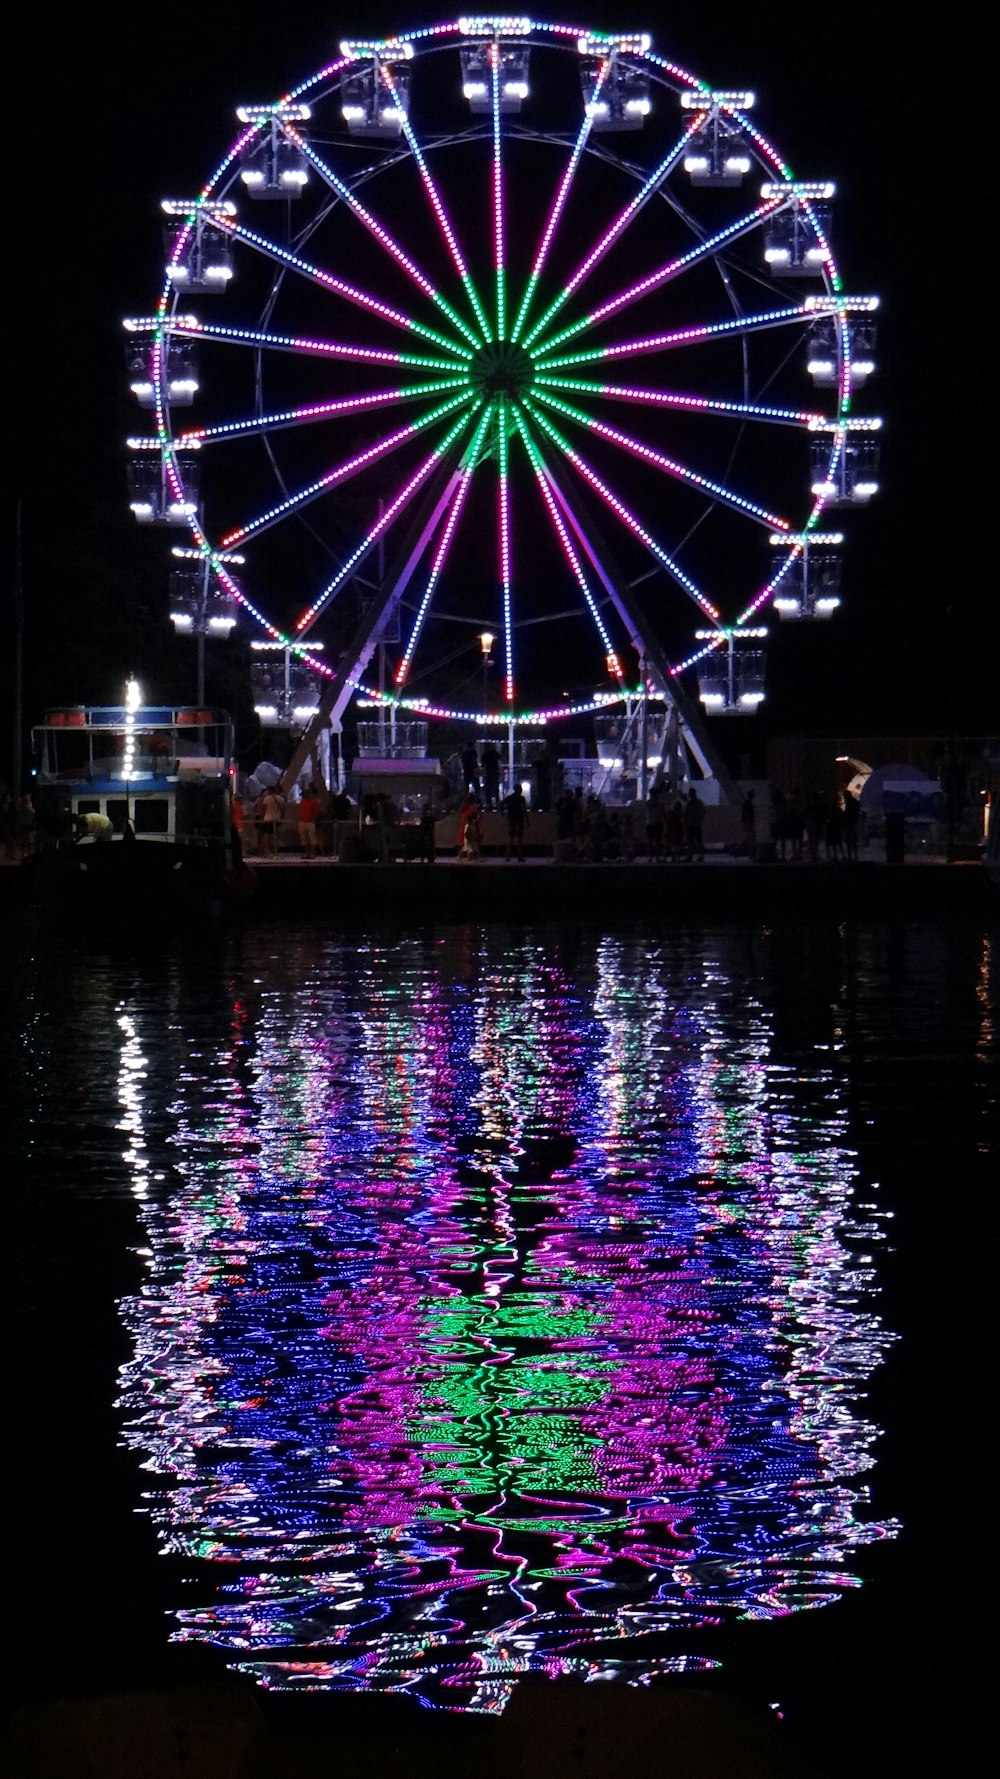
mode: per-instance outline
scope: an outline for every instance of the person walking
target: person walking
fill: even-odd
[[[482,836],[482,831],[479,805],[476,797],[470,793],[465,800],[459,815],[457,839],[457,856],[461,859],[476,859],[480,857]]]

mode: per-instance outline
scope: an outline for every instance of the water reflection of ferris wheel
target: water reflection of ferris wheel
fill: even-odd
[[[697,696],[708,713],[753,711],[763,697],[766,619],[823,620],[840,604],[843,523],[877,491],[877,420],[859,413],[857,398],[872,369],[875,297],[848,295],[830,242],[833,184],[798,180],[752,121],[754,94],[714,90],[654,52],[647,39],[488,16],[419,30],[380,42],[345,42],[337,59],[275,103],[241,108],[239,135],[198,197],[166,201],[169,264],[155,314],[129,320],[134,390],[156,426],[133,444],[132,505],[139,520],[188,530],[173,603],[197,631],[239,618],[291,663],[299,695],[335,726],[352,700],[408,717],[464,719],[516,730],[587,710],[625,710],[652,698],[699,748]],[[495,637],[495,674],[483,675],[481,636]]]

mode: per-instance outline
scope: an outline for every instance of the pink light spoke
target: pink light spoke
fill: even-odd
[[[262,532],[371,464],[395,450],[427,427],[472,399],[470,394],[464,393],[433,410],[427,415],[387,436],[328,472],[316,481],[299,490],[246,524],[228,533],[222,540],[221,548],[229,548]]]
[[[546,354],[587,327],[596,325],[625,307],[656,290],[717,253],[719,249],[755,229],[765,217],[781,206],[783,199],[772,198],[763,202],[754,210],[726,227],[677,258],[668,262],[547,341],[535,348],[539,354]]]
[[[411,663],[458,524],[472,477],[478,465],[479,451],[492,415],[491,403],[481,417],[435,554],[425,590],[395,676],[396,686],[402,688],[408,677]]]
[[[519,410],[515,412],[517,425],[548,512],[574,576],[577,581],[602,642],[606,661],[620,682],[623,677],[621,665],[577,554],[550,484],[541,453],[536,443],[531,437],[522,414]]]
[[[498,415],[499,435],[498,465],[499,471],[498,504],[499,545],[505,666],[505,698],[508,705],[514,703],[514,689],[510,508],[509,503],[509,446],[506,402],[501,402]]]
[[[613,358],[684,347],[727,336],[737,336],[789,324],[811,321],[823,312],[807,300],[802,303],[770,311],[756,312],[732,319],[611,344],[546,360],[545,371]]]
[[[455,343],[435,330],[417,322],[389,305],[295,254],[256,232],[230,219],[219,217],[218,226],[272,260],[291,269],[312,282],[396,326],[430,340],[447,350],[459,351]]]
[[[592,127],[593,119],[591,112],[586,112],[569,161],[562,177],[523,296],[511,338],[516,343],[524,326],[537,285],[545,263],[554,234],[566,202],[574,176]],[[601,64],[593,95],[596,100],[607,77],[611,65],[609,57]],[[569,293],[568,287],[556,306],[560,306]],[[539,327],[548,319],[548,314]]]
[[[626,503],[607,486],[588,462],[573,448],[548,417],[531,405],[532,417],[537,425],[544,430],[577,471],[599,495],[624,524],[662,565],[670,575],[706,616],[714,622],[721,622],[721,615],[718,609],[700,590],[696,584],[664,547],[660,545],[644,527]]]
[[[497,339],[503,341],[506,337],[505,243],[504,236],[504,203],[500,101],[500,59],[499,44],[494,40],[489,49],[491,76],[493,143],[494,260],[497,320]]]
[[[299,425],[331,419],[338,415],[356,413],[381,407],[399,404],[467,386],[466,377],[453,377],[441,381],[346,398],[216,426],[189,430],[178,436],[178,448],[280,430]]]
[[[453,426],[443,441],[430,452],[414,474],[384,510],[374,525],[314,602],[297,620],[296,631],[301,641],[324,608],[340,589],[366,553],[394,521],[468,424],[469,416],[464,414]]]
[[[190,317],[163,324],[162,331],[176,339],[190,339],[285,352],[303,356],[326,357],[348,361],[367,362],[451,372],[455,367],[455,356],[465,359],[473,356],[455,348],[455,355],[445,358],[425,356],[356,344],[341,343],[304,336],[275,334],[264,331],[213,323],[194,322]]]
[[[695,118],[674,146],[649,176],[633,199],[626,205],[570,279],[526,339],[525,344],[529,349],[534,341],[556,315],[576,289],[582,284],[630,222],[634,219],[679,161],[700,126]]]
[[[285,132],[330,186],[347,204],[353,213],[368,231],[385,249],[420,289],[447,317],[475,349],[479,343],[477,336],[409,257],[391,234],[366,208],[351,190],[327,164],[308,141],[291,127],[285,126]]]
[[[402,128],[418,169],[433,210],[485,341],[490,339],[490,329],[443,203],[414,132],[405,108],[401,105],[391,72],[385,65],[380,63],[379,72],[388,89],[400,116]]]
[[[640,458],[674,478],[713,497],[749,518],[776,530],[791,531],[790,521],[774,514],[709,478],[703,476],[626,434],[619,431],[540,391],[535,399],[547,406],[554,408],[590,431],[614,444],[631,455]]]
[[[660,406],[695,413],[712,413],[804,428],[819,422],[825,417],[815,412],[774,407],[756,403],[730,402],[686,394],[629,386],[623,386],[566,378],[540,376],[536,379],[540,386],[562,389],[630,403]]]

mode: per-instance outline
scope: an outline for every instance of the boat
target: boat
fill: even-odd
[[[185,705],[143,706],[136,683],[130,682],[123,706],[88,705],[50,709],[32,731],[33,795],[36,817],[34,868],[37,902],[61,911],[142,919],[217,912],[246,889],[252,874],[243,863],[232,813],[234,771],[233,722],[224,710]]]

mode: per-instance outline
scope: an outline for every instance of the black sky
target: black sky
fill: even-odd
[[[997,599],[989,539],[989,442],[977,428],[981,254],[962,255],[963,203],[947,141],[945,94],[977,52],[946,19],[930,37],[913,31],[906,14],[857,0],[822,9],[782,0],[763,8],[723,2],[704,9],[580,6],[539,15],[613,29],[650,29],[657,50],[715,86],[752,86],[758,94],[755,118],[801,177],[837,180],[836,251],[849,289],[881,296],[877,370],[865,405],[884,416],[880,498],[855,524],[843,611],[827,626],[775,633],[768,702],[746,736],[840,727],[872,733],[983,733],[999,728]],[[7,338],[14,467],[8,481],[10,584],[14,579],[14,508],[22,512],[26,721],[46,702],[107,696],[124,669],[170,650],[162,597],[150,595],[155,558],[127,510],[124,439],[137,417],[125,385],[122,317],[151,309],[161,280],[160,198],[186,194],[206,179],[233,137],[236,104],[271,99],[330,60],[341,37],[410,28],[448,15],[440,8],[302,4],[281,8],[254,0],[215,0],[147,13],[110,0],[98,10],[29,21],[9,164],[13,224],[7,261],[16,322]],[[7,768],[10,724],[0,739],[0,772]]]

